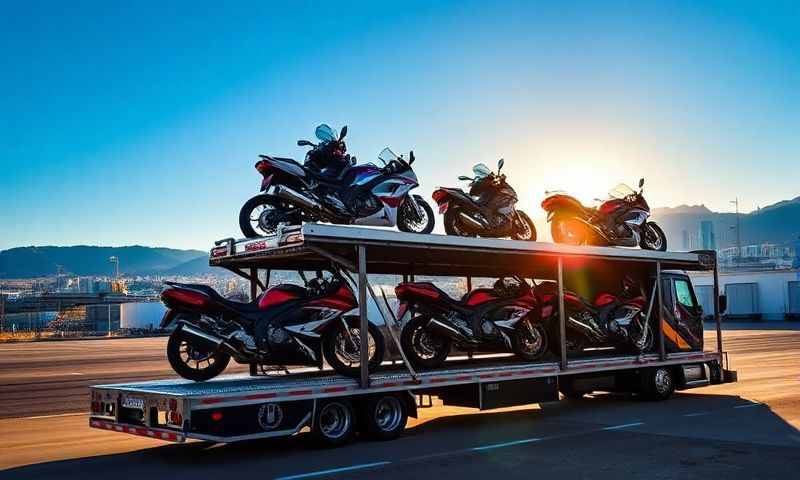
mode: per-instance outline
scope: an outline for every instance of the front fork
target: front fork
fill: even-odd
[[[411,193],[408,193],[406,196],[407,202],[410,202],[418,219],[422,218],[423,214],[422,210],[417,201]]]

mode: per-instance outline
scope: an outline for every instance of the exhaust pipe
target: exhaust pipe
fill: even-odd
[[[225,342],[225,340],[221,338],[203,331],[191,325],[184,323],[181,328],[182,332],[187,334],[200,342],[200,343],[210,347],[217,348]]]
[[[302,206],[312,210],[321,211],[325,211],[324,207],[319,202],[300,193],[288,187],[280,185],[275,188],[274,193],[278,197]]]
[[[453,338],[463,342],[469,342],[472,341],[460,332],[451,326],[444,323],[436,319],[431,319],[427,326],[431,331],[439,334],[445,336]]]
[[[488,228],[486,225],[463,212],[459,212],[459,218],[463,221],[468,224],[468,226],[474,229],[478,229],[483,230]]]

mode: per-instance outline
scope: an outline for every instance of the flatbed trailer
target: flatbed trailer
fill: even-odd
[[[578,396],[595,390],[636,392],[655,399],[667,398],[673,390],[736,381],[736,372],[729,369],[722,345],[716,257],[713,251],[688,252],[660,252],[602,247],[576,247],[548,243],[400,233],[386,230],[314,224],[288,228],[269,238],[237,240],[232,238],[219,241],[211,251],[209,263],[229,270],[250,280],[252,298],[268,286],[271,270],[321,271],[329,268],[332,262],[356,275],[362,334],[366,332],[368,294],[379,307],[393,342],[398,343],[396,320],[387,303],[370,284],[368,274],[395,274],[411,280],[416,275],[468,277],[497,277],[513,275],[557,281],[560,310],[559,341],[559,358],[527,363],[510,356],[497,355],[448,361],[443,368],[416,372],[407,362],[386,364],[372,373],[363,361],[359,379],[344,378],[331,371],[305,368],[293,373],[258,375],[257,365],[251,365],[250,375],[224,376],[208,381],[167,380],[91,386],[91,427],[179,442],[190,438],[218,442],[225,442],[292,435],[306,428],[321,442],[334,445],[344,443],[358,432],[387,440],[401,434],[406,422],[430,396],[438,396],[444,404],[488,409],[559,400],[559,391],[566,396]],[[563,306],[565,277],[577,271],[612,272],[622,264],[629,270],[652,271],[654,279],[650,310],[659,322],[657,352],[637,355],[607,354],[570,357],[566,347],[566,320]],[[666,351],[662,272],[675,271],[714,271],[716,338],[715,351]]]

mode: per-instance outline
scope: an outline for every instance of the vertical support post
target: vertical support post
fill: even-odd
[[[250,268],[250,293],[251,301],[255,301],[258,292],[257,291],[258,270],[255,268]]]
[[[268,269],[266,270],[264,286],[265,288],[269,288],[271,279],[271,273],[272,269]]]
[[[358,245],[358,262],[357,266],[358,270],[358,299],[360,324],[359,328],[360,344],[360,386],[366,389],[369,385],[369,364],[368,322],[367,294],[367,283],[366,250],[363,245]]]
[[[714,305],[714,316],[716,328],[717,350],[721,357],[723,350],[722,344],[721,323],[721,316],[719,302],[719,279],[717,259],[715,252],[714,259],[713,282],[713,293],[714,297],[713,301]],[[723,362],[721,358],[719,362]]]
[[[112,327],[111,329],[112,324],[111,317],[111,304],[107,304],[107,313],[108,329],[107,336],[111,337],[111,333]]]
[[[559,322],[559,337],[561,357],[560,364],[562,370],[566,370],[568,367],[566,340],[566,315],[564,301],[564,286],[563,263],[563,257],[559,256],[557,265],[558,287]]]
[[[467,292],[473,291],[472,290],[472,280],[471,276],[467,276],[466,279],[466,284]]]
[[[658,314],[657,318],[658,322],[659,348],[659,356],[661,361],[666,360],[665,344],[664,339],[663,324],[664,320],[663,315],[663,303],[662,286],[663,288],[661,273],[661,265],[660,261],[656,261],[656,278],[657,292]]]

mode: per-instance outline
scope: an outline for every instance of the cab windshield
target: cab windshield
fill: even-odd
[[[625,199],[630,196],[637,193],[630,187],[624,183],[620,183],[615,187],[608,192],[610,198],[615,199]]]
[[[490,169],[483,163],[479,163],[474,166],[472,170],[476,180],[486,177],[492,173]]]

